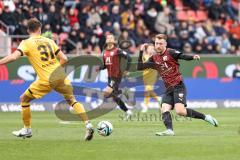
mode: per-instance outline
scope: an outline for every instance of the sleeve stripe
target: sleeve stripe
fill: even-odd
[[[60,49],[58,49],[55,53],[56,56],[60,51]]]
[[[32,95],[33,93],[29,88],[28,90]]]
[[[17,49],[20,53],[21,51],[21,56],[25,55],[24,54],[22,50],[18,49]]]
[[[74,102],[72,105],[73,108],[75,104],[79,102]]]

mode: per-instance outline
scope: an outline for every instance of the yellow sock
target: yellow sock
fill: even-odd
[[[148,95],[146,96],[145,96],[144,100],[144,104],[147,105],[149,104],[150,100],[150,96]]]
[[[22,117],[25,129],[26,128],[31,128],[31,115],[30,104],[28,103],[23,104],[25,103],[21,103],[22,109]]]
[[[87,120],[89,120],[83,105],[81,103],[77,102],[76,102],[72,104],[72,106],[77,114],[79,114],[81,119],[86,123],[89,121]]]

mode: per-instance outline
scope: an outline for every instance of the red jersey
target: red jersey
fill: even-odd
[[[103,53],[103,60],[104,66],[101,67],[101,69],[105,69],[106,68],[108,72],[108,77],[113,78],[121,78],[124,70],[128,70],[129,68],[130,62],[129,64],[130,58],[126,52],[120,49],[115,47],[116,48],[114,48],[110,50],[104,50]],[[122,63],[121,59],[123,58],[127,60],[127,65],[122,64]],[[125,68],[123,67],[126,66]]]
[[[157,53],[155,54],[151,57],[149,59],[146,63],[142,63],[140,59],[142,57],[142,53],[141,52],[139,57],[138,64],[138,69],[141,70],[147,68],[151,68],[157,70],[159,74],[162,78],[167,89],[168,88],[173,87],[180,83],[182,80],[182,76],[180,72],[179,66],[178,59],[190,60],[194,59],[192,55],[182,55],[182,53],[173,49],[167,48],[164,53]]]
[[[167,48],[165,52],[162,54],[160,54],[158,53],[152,56],[152,61],[156,64],[155,67],[159,74],[162,78],[165,84],[166,88],[168,88],[174,86],[178,84],[182,81],[182,76],[179,69],[179,64],[177,59],[175,59],[180,52]]]

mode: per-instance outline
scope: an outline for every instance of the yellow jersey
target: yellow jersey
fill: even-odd
[[[157,79],[158,74],[156,70],[152,69],[145,69],[143,72],[143,80],[146,86],[147,85],[154,85]],[[143,63],[147,61],[151,56],[146,54],[143,54],[143,58],[142,59]]]
[[[18,50],[23,54],[21,55],[26,55],[29,61],[33,67],[37,75],[41,81],[49,82],[49,79],[51,75],[56,69],[60,67],[60,63],[56,57],[60,50],[56,43],[52,40],[48,38],[43,37],[39,35],[40,36],[32,36],[26,40],[22,40],[20,44],[17,49]]]

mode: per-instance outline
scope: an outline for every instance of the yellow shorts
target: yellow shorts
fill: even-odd
[[[146,69],[148,70],[144,70],[143,75],[143,81],[145,85],[154,85],[156,83],[158,75],[157,71],[150,69]]]
[[[69,79],[65,79],[63,80],[57,80],[51,83],[45,81],[37,80],[30,85],[30,87],[23,93],[29,97],[38,99],[41,98],[53,90],[54,90],[62,95],[66,100],[69,100],[76,97],[73,94],[73,88]]]

